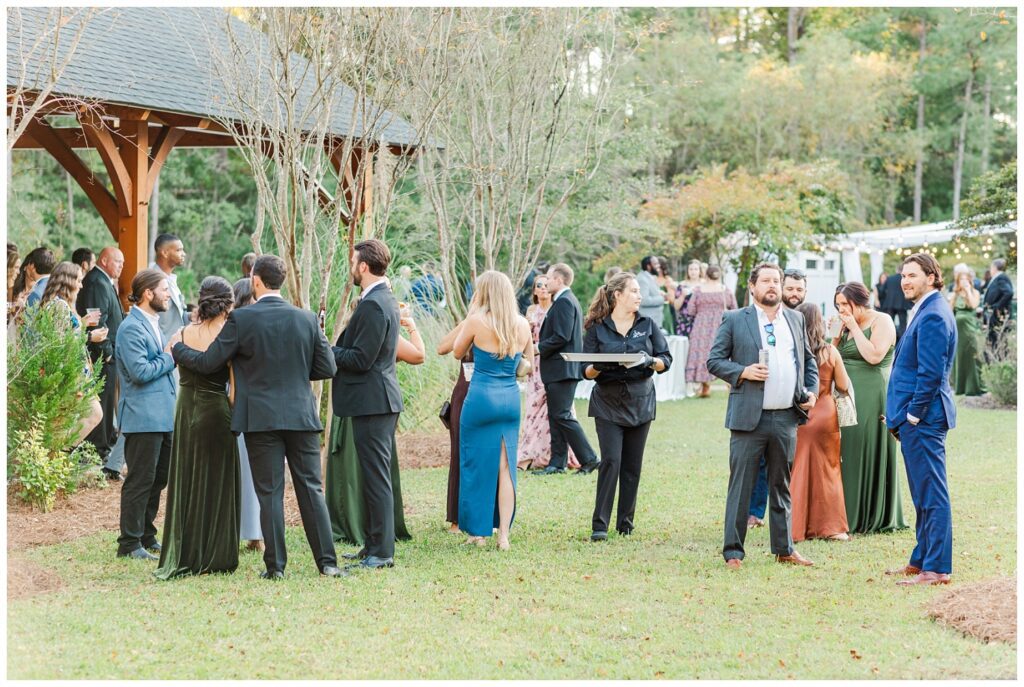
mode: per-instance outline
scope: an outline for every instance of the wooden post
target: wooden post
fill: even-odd
[[[120,160],[125,169],[129,188],[122,189],[123,195],[128,202],[127,212],[118,213],[118,244],[125,257],[125,263],[120,279],[120,296],[126,310],[131,281],[136,274],[147,267],[149,237],[148,232],[148,209],[151,184],[149,177],[149,130],[147,121],[121,119],[118,129],[118,149]]]

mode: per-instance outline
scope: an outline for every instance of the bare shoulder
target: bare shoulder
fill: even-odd
[[[877,328],[895,333],[895,325],[892,318],[889,314],[879,311],[875,311],[875,318],[873,321],[873,325],[877,326]]]

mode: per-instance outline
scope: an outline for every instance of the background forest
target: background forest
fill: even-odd
[[[593,68],[602,80],[601,118],[593,127],[568,128],[563,144],[595,147],[583,170],[558,170],[543,197],[552,209],[544,245],[533,246],[542,258],[565,260],[578,268],[581,293],[588,293],[610,263],[632,268],[651,249],[676,259],[710,256],[723,232],[743,226],[761,241],[760,250],[789,248],[794,230],[809,236],[955,218],[973,180],[1016,159],[1016,10],[897,8],[682,8],[666,9],[593,10],[591,30],[605,32],[594,42],[606,45]],[[239,257],[250,249],[258,196],[246,159],[235,150],[178,149],[169,156],[150,210],[151,231],[178,233],[190,255],[178,281],[191,298],[200,279],[210,273],[237,279]],[[8,196],[8,233],[24,254],[37,244],[55,245],[65,258],[78,246],[106,246],[111,237],[81,191],[45,152],[13,151]],[[429,198],[421,167],[412,166],[397,187],[383,231],[400,264],[419,267],[440,254],[435,205]],[[470,256],[464,242],[454,242],[454,267],[460,284],[488,263],[484,254]],[[515,78],[493,80],[494,96],[514,103],[518,95]],[[479,143],[468,121],[452,121],[445,135]],[[732,225],[707,221],[707,217],[734,217]]]

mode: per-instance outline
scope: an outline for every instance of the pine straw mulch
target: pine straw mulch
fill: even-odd
[[[965,635],[987,643],[998,641],[1012,644],[1016,644],[1017,616],[1017,589],[1016,577],[1002,577],[971,584],[957,585],[931,603],[927,614],[939,622],[959,631]]]
[[[115,550],[116,533],[119,527],[120,482],[107,482],[107,488],[86,488],[66,498],[59,499],[51,512],[44,513],[30,507],[8,491],[7,499],[8,507],[8,600],[61,589],[62,583],[57,573],[45,569],[17,555],[17,551],[39,546],[52,545],[105,531],[110,532],[111,555]],[[449,462],[449,438],[447,433],[418,433],[408,432],[398,435],[399,460],[402,469],[415,469],[447,466]],[[284,506],[286,526],[301,526],[301,519],[287,469]],[[157,528],[162,527],[164,504],[163,499],[156,520]]]

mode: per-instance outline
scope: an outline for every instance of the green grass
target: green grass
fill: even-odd
[[[28,552],[35,563],[58,570],[66,586],[60,591],[8,604],[8,678],[226,678],[335,679],[392,678],[1015,678],[1016,647],[970,640],[926,618],[925,607],[941,588],[898,589],[882,571],[905,563],[913,541],[912,531],[860,537],[849,543],[807,542],[798,548],[817,563],[809,569],[777,565],[768,553],[766,528],[750,532],[744,570],[727,571],[720,556],[729,434],[723,427],[725,393],[710,399],[661,404],[648,447],[634,535],[595,545],[587,541],[596,478],[519,476],[519,509],[509,554],[460,546],[461,538],[442,532],[446,470],[407,471],[402,478],[413,542],[399,544],[396,569],[337,581],[318,577],[300,528],[288,530],[288,579],[275,584],[256,579],[260,557],[246,553],[236,574],[158,582],[149,575],[154,565],[114,559],[114,532]],[[960,427],[949,437],[949,469],[954,511],[956,585],[1016,572],[1016,415],[1006,411],[960,410]],[[908,522],[913,522],[911,501],[904,485]]]

